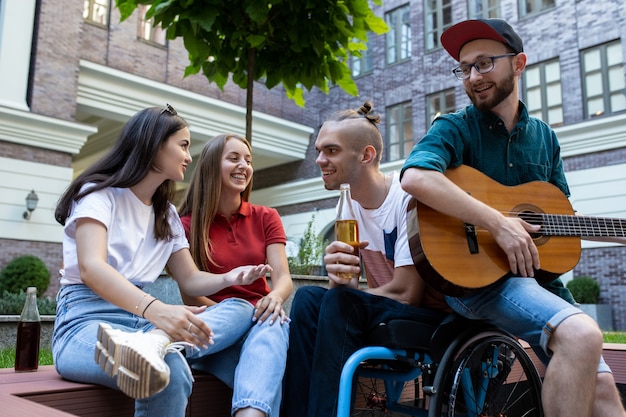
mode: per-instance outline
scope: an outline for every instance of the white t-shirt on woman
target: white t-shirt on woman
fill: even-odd
[[[101,222],[107,229],[107,263],[134,284],[153,283],[163,270],[171,254],[189,247],[180,219],[174,206],[170,204],[169,221],[174,238],[158,241],[154,235],[154,210],[140,201],[129,188],[116,188],[110,187],[89,194],[74,204],[64,227],[63,244],[63,252],[64,268],[61,272],[61,285],[82,283],[78,266],[75,236],[77,219],[90,218]]]

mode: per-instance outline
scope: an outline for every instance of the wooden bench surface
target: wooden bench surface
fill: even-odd
[[[8,417],[66,417],[70,416],[93,417],[132,417],[134,413],[134,400],[120,392],[98,385],[78,383],[62,379],[57,373],[53,366],[43,366],[34,372],[16,373],[12,368],[0,369],[0,415]],[[195,381],[186,416],[230,417],[232,391],[213,375],[194,375]]]
[[[62,379],[57,373],[53,366],[41,366],[37,372],[16,373],[12,368],[0,369],[0,415],[8,417],[69,417],[73,416],[88,417],[132,417],[134,412],[134,400],[117,391],[98,385],[78,383]],[[230,417],[232,391],[220,381],[212,375],[196,374],[193,392],[189,402],[187,417],[201,416],[206,417]],[[603,354],[606,361],[612,369],[617,384],[626,384],[626,344],[605,344]],[[529,348],[525,346],[542,376],[545,369]]]

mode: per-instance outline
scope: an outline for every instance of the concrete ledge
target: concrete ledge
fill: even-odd
[[[16,344],[17,326],[20,315],[0,315],[0,348],[4,349],[9,348],[15,348]],[[54,315],[43,315],[41,318],[41,332],[40,347],[42,348],[51,349],[51,341],[53,328],[55,317]]]

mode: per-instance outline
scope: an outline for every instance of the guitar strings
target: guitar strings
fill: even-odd
[[[532,224],[536,224],[541,226],[540,233],[546,235],[569,236],[599,236],[626,237],[626,220],[606,217],[596,217],[573,215],[520,212],[509,211],[502,213],[511,217],[518,217]]]

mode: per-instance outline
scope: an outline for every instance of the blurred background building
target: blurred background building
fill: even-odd
[[[302,109],[286,98],[282,88],[268,90],[258,83],[254,91],[253,147],[255,174],[252,202],[277,207],[285,226],[291,251],[296,249],[314,213],[316,232],[331,239],[337,193],[324,190],[315,161],[314,138],[322,122],[335,110],[357,107],[369,98],[383,118],[381,129],[385,142],[382,170],[388,172],[400,169],[406,156],[438,114],[455,111],[469,104],[462,85],[450,72],[455,63],[440,46],[439,36],[449,26],[467,18],[496,17],[507,19],[523,38],[528,60],[520,90],[531,114],[550,124],[559,136],[574,208],[587,215],[626,218],[626,77],[625,68],[626,9],[621,0],[389,0],[374,9],[390,26],[386,35],[370,35],[368,49],[361,58],[352,58],[350,65],[360,93],[356,98],[334,86],[328,95],[315,90],[306,94],[306,107]],[[223,132],[245,133],[245,91],[230,83],[221,91],[201,76],[182,77],[189,60],[181,40],[167,41],[162,30],[146,19],[143,7],[122,23],[113,0],[0,0],[0,269],[16,256],[33,253],[45,261],[52,275],[48,296],[58,289],[57,277],[62,261],[61,246],[62,228],[52,218],[56,201],[73,177],[109,149],[126,120],[141,108],[169,103],[192,125],[192,155],[197,156],[206,139]],[[588,275],[601,284],[600,302],[611,305],[615,328],[626,329],[626,247],[611,244],[583,242],[583,254],[577,267],[565,277]],[[27,210],[26,199],[34,191],[38,198],[35,210]]]

